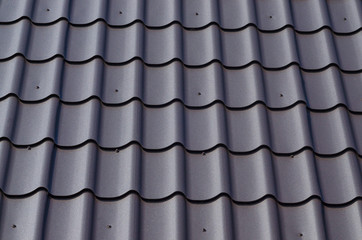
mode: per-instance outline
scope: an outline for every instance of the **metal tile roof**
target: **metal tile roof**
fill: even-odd
[[[201,1],[137,0],[53,1],[35,0],[18,1],[2,0],[0,7],[0,239],[215,239],[362,239],[362,7],[360,0],[259,0]]]
[[[223,29],[238,29],[252,24],[265,31],[273,31],[288,25],[293,27],[298,31],[314,31],[326,26],[338,33],[348,33],[359,30],[361,26],[361,1],[357,0],[316,0],[312,1],[286,0],[233,0],[223,1],[211,0],[205,1],[181,0],[136,0],[132,1],[126,0],[110,0],[105,3],[103,0],[94,0],[90,2],[86,0],[71,1],[67,0],[61,1],[51,0],[29,0],[23,1],[3,0],[0,10],[0,22],[13,22],[25,17],[31,19],[33,23],[44,24],[52,23],[60,19],[64,19],[75,25],[87,25],[100,19],[112,26],[126,26],[138,21],[149,27],[163,27],[175,22],[181,23],[185,28],[201,28],[214,22]]]
[[[146,66],[139,59],[123,65],[116,66],[105,64],[102,60],[97,58],[86,63],[76,64],[69,63],[58,57],[43,63],[32,63],[19,56],[6,61],[0,62],[0,74],[3,78],[0,90],[0,98],[4,98],[10,95],[14,95],[25,102],[40,101],[52,96],[59,97],[63,103],[78,103],[95,96],[107,105],[124,104],[130,100],[139,99],[147,106],[168,104],[175,100],[179,100],[188,107],[202,107],[220,101],[229,108],[246,108],[258,102],[263,103],[269,108],[283,108],[288,107],[298,102],[304,102],[311,110],[322,110],[329,109],[338,105],[345,105],[352,112],[362,112],[361,90],[362,86],[362,75],[360,71],[348,73],[341,71],[337,66],[331,66],[319,71],[308,71],[302,70],[295,64],[280,70],[267,70],[258,64],[253,64],[245,68],[235,69],[224,68],[221,64],[215,63],[199,68],[184,67],[181,62],[176,61],[164,66]]]
[[[173,24],[165,28],[153,29],[147,28],[141,23],[137,22],[125,28],[114,28],[101,21],[96,22],[88,26],[73,26],[63,19],[51,25],[35,25],[26,19],[11,24],[0,25],[0,59],[6,59],[18,54],[23,54],[29,61],[43,61],[59,55],[69,62],[83,62],[98,56],[108,63],[123,63],[138,58],[148,64],[155,65],[166,64],[175,59],[180,60],[187,66],[200,66],[217,60],[227,67],[244,67],[253,62],[258,62],[266,68],[281,68],[296,62],[303,69],[315,70],[334,64],[347,71],[356,71],[362,68],[362,46],[362,31],[349,35],[338,35],[326,27],[312,34],[308,33],[298,33],[292,28],[288,27],[276,32],[269,33],[260,31],[253,25],[238,31],[223,31],[215,24],[199,30],[187,30],[178,24]]]
[[[66,240],[81,239],[211,239],[294,239],[302,238],[313,239],[355,239],[362,234],[359,223],[362,212],[362,204],[360,200],[341,208],[337,208],[325,205],[319,199],[313,199],[296,206],[284,206],[269,197],[258,202],[244,205],[233,202],[230,198],[223,196],[212,201],[201,203],[190,202],[180,195],[172,196],[164,201],[149,202],[141,199],[135,194],[129,194],[125,198],[110,200],[95,199],[91,193],[85,192],[74,197],[65,199],[49,198],[46,192],[40,191],[27,198],[14,199],[1,195],[1,203],[3,207],[1,219],[2,225],[0,238],[5,239],[22,239],[26,236],[32,239],[62,239]]]

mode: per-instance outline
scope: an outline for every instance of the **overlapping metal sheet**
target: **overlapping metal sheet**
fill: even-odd
[[[345,107],[338,107],[327,112],[316,112],[308,110],[304,104],[298,104],[285,110],[270,110],[262,104],[256,104],[249,108],[240,110],[229,110],[219,102],[205,108],[187,108],[180,102],[175,102],[163,107],[144,107],[140,101],[136,100],[120,106],[103,106],[98,99],[92,99],[80,104],[64,104],[54,97],[39,103],[22,103],[16,97],[10,96],[0,102],[0,111],[7,114],[1,115],[0,135],[17,145],[30,145],[38,143],[45,139],[50,139],[60,146],[68,147],[77,146],[91,140],[95,141],[102,148],[115,148],[122,147],[135,142],[139,143],[146,149],[164,149],[178,143],[184,146],[187,150],[196,151],[204,151],[219,145],[223,145],[233,152],[250,152],[262,146],[269,146],[273,152],[286,154],[296,152],[307,147],[312,148],[317,154],[336,154],[350,148],[360,154],[362,153],[362,115],[349,112]]]
[[[183,147],[178,145],[164,151],[156,152],[142,150],[140,145],[133,144],[117,151],[100,149],[95,143],[89,143],[75,149],[61,149],[49,141],[33,147],[25,148],[13,147],[9,141],[1,141],[0,146],[0,152],[3,156],[10,155],[0,163],[0,171],[3,175],[7,171],[6,177],[0,182],[0,186],[6,194],[13,196],[26,194],[40,188],[46,189],[54,196],[70,196],[89,188],[97,196],[103,198],[114,198],[123,196],[132,191],[137,191],[144,199],[155,200],[165,198],[177,192],[182,193],[190,200],[209,200],[221,194],[227,194],[236,202],[249,202],[256,201],[267,195],[275,196],[279,201],[286,203],[292,203],[304,201],[313,196],[319,196],[325,203],[334,204],[341,204],[351,201],[362,194],[362,183],[359,170],[362,166],[362,158],[352,151],[348,151],[337,156],[318,156],[308,149],[302,151],[296,155],[282,156],[274,154],[268,149],[264,148],[252,153],[239,155],[231,153],[224,147],[219,147],[204,153],[193,153],[185,151]]]
[[[51,25],[36,25],[25,19],[12,24],[0,26],[0,60],[9,58],[17,54],[21,54],[31,61],[42,61],[50,59],[55,56],[60,56],[71,62],[83,62],[98,56],[108,63],[123,63],[136,59],[142,59],[145,63],[153,65],[165,64],[176,59],[181,61],[188,66],[199,66],[207,64],[213,61],[218,61],[227,67],[243,67],[254,62],[260,63],[266,68],[281,68],[296,62],[303,69],[316,70],[334,64],[347,71],[356,71],[362,68],[361,51],[362,31],[349,35],[338,35],[326,27],[312,34],[308,33],[298,33],[292,28],[288,27],[276,32],[268,33],[259,31],[256,27],[252,26],[236,31],[223,31],[215,24],[199,30],[187,30],[178,24],[173,24],[165,28],[155,29],[149,29],[141,23],[137,22],[125,28],[110,28],[106,23],[99,21],[85,27],[81,26],[72,26],[67,21],[62,20]]]
[[[35,0],[17,1],[4,0],[0,3],[0,239],[256,239],[362,239],[362,9],[360,0],[292,0],[168,1],[164,0],[52,1]]]
[[[288,25],[293,27],[298,31],[314,31],[326,26],[338,33],[349,33],[361,29],[361,2],[357,0],[317,0],[313,1],[285,0],[234,0],[222,1],[212,0],[204,1],[182,0],[110,0],[106,2],[102,0],[94,0],[90,2],[86,0],[79,0],[75,1],[67,0],[62,1],[34,0],[19,1],[3,0],[0,10],[0,22],[13,22],[25,17],[31,19],[34,23],[43,24],[49,24],[61,19],[65,19],[74,25],[87,25],[100,19],[112,26],[126,26],[138,21],[149,27],[163,27],[174,22],[180,23],[187,28],[201,28],[216,22],[224,30],[239,29],[251,24],[257,26],[260,30],[269,31],[275,31]]]
[[[0,98],[4,98],[10,95],[14,95],[24,102],[43,101],[51,96],[55,96],[65,103],[78,103],[97,96],[105,105],[119,105],[139,98],[147,106],[170,104],[173,100],[178,100],[188,107],[204,107],[215,102],[221,102],[229,108],[246,108],[258,102],[265,104],[269,109],[289,107],[299,102],[303,102],[312,110],[324,110],[332,108],[338,105],[343,105],[353,112],[362,112],[361,94],[362,82],[362,75],[360,71],[348,73],[341,71],[334,65],[323,70],[310,72],[302,70],[296,65],[292,65],[284,69],[276,70],[267,70],[258,64],[253,64],[245,68],[237,69],[228,69],[217,63],[213,63],[207,66],[199,68],[184,67],[181,62],[176,61],[164,66],[151,67],[144,64],[139,59],[124,65],[115,66],[106,64],[99,58],[80,64],[72,64],[65,62],[61,57],[42,63],[32,63],[27,61],[22,57],[16,57],[0,63],[0,75],[3,76]]]
[[[298,206],[285,206],[280,204],[273,199],[267,198],[255,203],[244,205],[233,202],[230,198],[223,196],[215,200],[202,203],[189,201],[179,195],[172,196],[164,201],[151,202],[141,199],[135,194],[131,194],[124,198],[111,200],[95,199],[91,193],[86,192],[70,198],[49,198],[46,192],[40,191],[24,199],[14,199],[1,195],[2,212],[1,221],[3,223],[0,238],[5,239],[22,239],[26,236],[31,239],[64,239],[68,240],[79,239],[213,239],[294,239],[302,238],[313,239],[354,239],[362,234],[362,230],[356,223],[360,222],[360,217],[362,213],[362,201],[357,201],[342,208],[327,206],[319,200],[315,199],[303,203]],[[5,229],[10,225],[10,230]]]

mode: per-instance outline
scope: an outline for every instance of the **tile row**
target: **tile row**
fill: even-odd
[[[220,147],[206,153],[190,153],[180,146],[176,146],[161,152],[144,151],[139,145],[133,144],[121,150],[101,150],[95,143],[88,143],[81,147],[72,149],[62,149],[55,146],[53,142],[47,141],[35,147],[23,148],[14,147],[7,141],[0,141],[0,175],[5,177],[0,179],[0,188],[5,194],[13,196],[26,195],[40,188],[46,189],[54,196],[71,196],[87,189],[92,191],[99,198],[116,198],[124,195],[132,191],[139,193],[142,198],[156,200],[168,197],[175,193],[181,193],[189,199],[198,201],[209,200],[221,194],[227,194],[235,202],[247,202],[256,201],[266,196],[274,196],[279,202],[288,203],[299,203],[313,196],[319,197],[323,202],[331,204],[343,204],[362,196],[362,180],[361,176],[362,158],[351,151],[333,157],[319,156],[307,149],[295,155],[279,156],[271,153],[269,149],[263,148],[251,154],[231,154],[227,149]]]
[[[86,192],[74,198],[68,199],[61,199],[49,197],[46,192],[40,191],[33,195],[23,198],[10,198],[0,194],[0,203],[2,208],[0,235],[1,239],[38,239],[64,240],[101,239],[174,239],[178,240],[187,239],[295,239],[303,238],[320,240],[325,239],[335,240],[340,239],[352,240],[359,239],[362,234],[362,219],[362,201],[358,200],[346,206],[326,206],[317,199],[313,199],[301,205],[295,206],[282,206],[270,198],[254,204],[236,204],[226,197],[220,197],[210,202],[202,203],[189,202],[179,194],[165,201],[148,202],[141,199],[136,194],[131,194],[121,199],[109,201],[103,201],[96,198],[90,193]]]
[[[357,112],[362,112],[362,72],[356,73],[343,73],[338,68],[333,66],[318,72],[307,72],[294,65],[282,70],[275,71],[263,69],[260,65],[254,64],[242,69],[226,69],[219,63],[214,63],[201,68],[188,68],[178,61],[173,62],[165,66],[159,67],[146,66],[141,60],[136,60],[124,65],[116,66],[106,64],[99,58],[83,64],[73,64],[65,62],[62,58],[57,58],[45,63],[29,63],[22,57],[16,57],[0,63],[0,74],[3,78],[0,90],[0,99],[12,94],[17,96],[24,101],[38,101],[43,100],[52,95],[58,96],[63,102],[74,103],[84,101],[96,95],[105,104],[122,104],[133,99],[137,98],[147,105],[163,105],[171,102],[176,99],[191,107],[201,107],[206,106],[216,101],[220,101],[230,108],[245,108],[257,102],[262,102],[270,108],[284,108],[301,101],[305,102],[310,109],[323,110],[342,104],[352,111]]]
[[[221,144],[228,147],[232,152],[246,152],[254,150],[262,146],[267,146],[277,153],[291,153],[306,147],[312,147],[317,154],[336,154],[348,148],[362,154],[362,115],[349,112],[345,107],[339,107],[326,112],[317,112],[308,110],[305,104],[298,104],[286,110],[270,110],[262,104],[257,104],[250,108],[242,110],[230,110],[220,103],[216,103],[206,108],[189,108],[177,101],[163,107],[148,107],[136,100],[120,106],[105,106],[97,99],[91,99],[81,104],[65,104],[55,97],[39,103],[23,103],[16,97],[11,96],[0,101],[0,138],[7,138],[17,145],[29,145],[37,143],[45,139],[52,139],[58,146],[75,146],[90,140],[96,141],[103,148],[118,148],[133,142],[138,142],[146,149],[163,149],[178,143],[184,145],[186,149],[196,151],[203,151]]]
[[[24,16],[28,17],[35,23],[48,24],[60,19],[65,18],[73,24],[78,24],[82,25],[91,23],[101,18],[111,26],[124,26],[138,20],[150,27],[162,27],[176,21],[180,23],[187,28],[199,28],[214,22],[224,29],[238,29],[252,23],[262,30],[276,30],[288,25],[292,26],[299,31],[314,31],[326,25],[338,33],[347,33],[355,31],[361,28],[361,2],[357,0],[338,1],[310,0],[303,1],[293,0],[260,0],[256,1],[248,0],[231,0],[225,1],[209,0],[205,1],[179,0],[136,0],[132,1],[122,0],[95,0],[90,2],[85,0],[70,1],[26,0],[21,1],[3,0],[0,6],[0,21],[5,23],[15,21]]]
[[[350,35],[337,35],[327,28],[312,34],[303,34],[295,32],[292,28],[286,28],[278,32],[268,33],[260,32],[254,25],[238,31],[226,32],[214,25],[197,31],[183,29],[181,25],[175,23],[163,29],[148,29],[141,23],[135,23],[125,28],[110,28],[106,23],[98,21],[91,25],[83,27],[69,25],[67,21],[60,21],[50,26],[46,25],[37,26],[32,23],[26,19],[12,24],[0,25],[0,59],[4,60],[17,54],[22,54],[30,61],[43,61],[59,55],[64,57],[68,62],[81,62],[88,61],[97,56],[102,58],[109,63],[124,63],[136,58],[142,59],[145,63],[153,65],[165,64],[175,59],[181,60],[185,65],[200,66],[215,61],[220,61],[224,66],[233,67],[241,67],[257,61],[267,68],[280,68],[295,63],[299,64],[302,68],[314,70],[323,68],[331,64],[338,65],[342,70],[351,71],[360,71],[362,67],[362,30]]]

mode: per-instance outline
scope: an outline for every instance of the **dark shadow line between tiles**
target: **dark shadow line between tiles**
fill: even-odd
[[[239,152],[231,150],[225,144],[221,143],[215,145],[207,149],[201,150],[191,150],[186,148],[183,144],[179,142],[175,142],[167,146],[162,148],[156,149],[145,148],[142,144],[134,140],[127,143],[121,146],[117,147],[106,147],[100,146],[96,140],[92,139],[88,139],[79,144],[68,146],[60,145],[56,143],[54,139],[47,137],[37,142],[29,144],[17,144],[7,137],[0,137],[0,141],[5,141],[9,142],[13,146],[17,148],[31,148],[39,146],[46,142],[52,142],[56,148],[64,150],[71,150],[78,149],[88,144],[92,143],[96,145],[98,149],[105,151],[121,151],[133,145],[137,145],[142,151],[154,153],[159,153],[167,151],[177,146],[181,147],[185,152],[193,154],[207,154],[219,148],[223,148],[229,153],[233,155],[240,156],[244,156],[253,154],[263,149],[267,149],[271,153],[276,156],[293,157],[303,152],[308,150],[312,152],[315,156],[323,158],[331,158],[338,157],[348,152],[353,152],[357,156],[362,158],[362,154],[358,153],[358,151],[351,147],[346,148],[338,152],[326,154],[327,153],[318,153],[314,151],[313,147],[309,146],[305,146],[295,151],[286,153],[273,151],[270,146],[266,145],[261,145],[258,147],[249,151]]]
[[[258,65],[263,69],[269,71],[277,71],[284,70],[292,66],[297,66],[301,70],[307,72],[320,72],[325,70],[333,66],[337,68],[340,72],[353,74],[354,73],[362,73],[362,68],[357,70],[349,70],[341,69],[339,65],[335,63],[330,63],[323,67],[316,69],[307,69],[300,66],[300,63],[296,62],[291,62],[283,66],[279,67],[272,68],[263,66],[259,61],[253,60],[248,63],[241,66],[228,66],[224,65],[221,61],[217,59],[213,59],[206,63],[197,65],[191,65],[185,64],[182,60],[178,58],[174,58],[166,62],[158,64],[154,64],[146,63],[141,57],[137,56],[123,62],[115,63],[106,61],[102,56],[96,55],[84,60],[80,61],[72,61],[68,60],[61,54],[56,54],[53,56],[46,59],[40,60],[34,60],[28,59],[21,53],[16,53],[11,56],[4,58],[0,59],[0,62],[6,62],[13,59],[13,58],[20,57],[24,58],[27,62],[36,64],[45,63],[49,62],[57,58],[61,58],[66,63],[76,65],[85,64],[90,62],[96,59],[99,59],[109,66],[123,66],[133,62],[137,60],[142,62],[145,66],[152,67],[163,67],[171,64],[175,62],[181,63],[183,67],[194,69],[198,69],[206,67],[212,64],[217,63],[221,65],[224,69],[237,70],[244,69],[254,64]]]
[[[182,22],[175,20],[163,25],[155,26],[147,25],[144,21],[140,19],[136,19],[128,23],[120,25],[109,24],[106,19],[102,18],[97,18],[87,23],[74,23],[70,21],[68,17],[61,17],[52,21],[48,22],[37,22],[33,21],[29,16],[23,16],[18,19],[6,22],[0,22],[0,25],[12,25],[24,20],[28,20],[32,25],[37,26],[50,26],[58,23],[62,21],[66,21],[68,25],[75,27],[88,27],[100,22],[104,23],[108,27],[112,28],[121,29],[127,28],[138,23],[142,24],[144,28],[152,30],[162,30],[174,25],[179,25],[183,30],[192,31],[198,31],[203,30],[211,26],[217,26],[221,31],[228,32],[236,32],[244,30],[249,27],[253,27],[257,29],[258,32],[265,33],[276,33],[284,30],[288,28],[292,29],[296,33],[305,35],[314,34],[326,29],[332,33],[338,36],[347,36],[352,35],[362,30],[362,26],[350,32],[339,32],[334,30],[331,26],[327,25],[323,25],[313,30],[298,30],[294,25],[289,23],[275,29],[269,30],[259,28],[257,24],[253,23],[248,23],[240,27],[234,28],[226,28],[221,26],[218,22],[212,21],[202,26],[196,27],[188,27],[184,26]]]
[[[283,202],[277,199],[277,197],[271,194],[267,194],[255,200],[247,201],[239,201],[232,198],[228,193],[222,192],[213,197],[207,199],[199,200],[191,199],[186,196],[185,193],[178,191],[172,193],[165,197],[155,199],[153,198],[146,198],[142,196],[138,191],[134,190],[130,190],[125,193],[115,197],[103,197],[97,196],[90,188],[85,188],[81,190],[74,194],[66,195],[55,195],[49,192],[47,188],[43,187],[39,187],[28,193],[24,194],[20,194],[14,195],[5,193],[2,188],[0,190],[1,194],[7,198],[12,199],[22,199],[31,197],[35,195],[40,192],[46,192],[49,198],[57,200],[71,200],[76,198],[86,193],[90,193],[96,199],[100,201],[107,202],[117,201],[122,200],[127,197],[131,195],[136,195],[141,201],[149,203],[161,203],[170,200],[175,197],[179,196],[183,197],[185,201],[189,203],[196,204],[208,204],[216,201],[223,197],[227,198],[233,203],[237,205],[242,205],[247,206],[256,205],[266,200],[271,199],[277,204],[284,207],[298,207],[307,204],[313,200],[318,200],[323,206],[331,208],[343,208],[351,205],[358,201],[362,201],[362,196],[357,196],[350,200],[346,202],[340,203],[330,203],[324,202],[320,196],[316,195],[312,195],[305,199],[301,201],[295,202]]]
[[[142,106],[142,107],[151,109],[164,108],[168,107],[176,103],[182,104],[184,108],[191,110],[204,110],[214,106],[214,105],[221,104],[226,110],[233,111],[245,111],[250,109],[258,105],[262,105],[269,111],[275,112],[282,111],[286,111],[291,109],[299,105],[305,105],[306,109],[310,112],[315,113],[328,113],[340,108],[344,108],[346,110],[350,113],[356,115],[362,115],[362,111],[355,111],[351,110],[348,106],[342,103],[338,103],[331,107],[323,109],[314,109],[308,106],[304,100],[299,100],[287,106],[283,107],[271,107],[267,105],[264,101],[258,100],[250,104],[243,107],[232,107],[228,106],[225,102],[219,99],[214,100],[208,104],[197,106],[186,105],[183,99],[175,98],[165,103],[161,104],[148,104],[144,102],[142,98],[137,97],[133,97],[125,101],[118,103],[106,103],[98,96],[93,95],[86,98],[82,100],[76,101],[65,101],[61,99],[59,95],[55,94],[51,94],[41,99],[37,100],[24,100],[20,98],[16,93],[10,93],[0,98],[0,102],[13,97],[17,99],[20,103],[27,104],[40,104],[45,102],[51,99],[56,99],[62,104],[70,106],[76,106],[84,104],[89,102],[93,100],[97,100],[100,104],[106,107],[120,107],[125,106],[134,102],[139,102]]]

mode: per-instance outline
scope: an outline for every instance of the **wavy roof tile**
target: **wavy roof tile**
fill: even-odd
[[[158,0],[58,1],[30,0],[18,1],[2,0],[0,7],[0,239],[63,239],[296,239],[362,239],[362,6],[359,0],[290,0],[236,0],[222,1]]]
[[[49,25],[34,26],[29,20],[22,20],[12,24],[0,25],[0,61],[21,54],[31,61],[45,61],[59,55],[69,62],[86,62],[98,56],[108,63],[119,64],[128,62],[134,59],[142,59],[146,64],[157,65],[165,64],[176,59],[181,61],[188,66],[201,66],[217,60],[226,67],[243,67],[253,62],[258,62],[266,68],[282,68],[294,63],[298,64],[303,69],[314,70],[323,68],[333,64],[338,65],[343,71],[357,71],[362,69],[362,61],[360,57],[362,53],[362,31],[348,35],[337,35],[328,29],[323,29],[312,34],[308,33],[297,33],[291,28],[286,28],[276,32],[268,33],[261,32],[253,26],[237,31],[227,32],[214,25],[197,31],[183,29],[181,25],[175,24],[159,29],[148,29],[142,24],[137,22],[125,28],[113,28],[108,26],[103,22],[97,22],[88,26],[71,26],[65,20]]]
[[[63,1],[29,0],[19,1],[5,0],[0,7],[0,21],[5,23],[16,21],[25,17],[37,24],[49,24],[64,19],[75,25],[87,25],[100,19],[112,26],[127,26],[137,21],[143,22],[147,27],[164,27],[172,23],[177,22],[188,28],[201,28],[215,22],[221,28],[227,30],[239,29],[251,24],[264,31],[274,31],[287,26],[291,26],[302,32],[314,31],[326,26],[339,33],[349,33],[361,29],[361,12],[362,8],[360,0],[347,0],[343,1],[333,0],[329,1],[317,0],[313,1],[283,0],[235,0],[221,1],[211,0],[207,1],[177,0],[136,0],[132,1],[122,0],[95,0],[91,2],[84,0],[71,1],[67,0]]]

